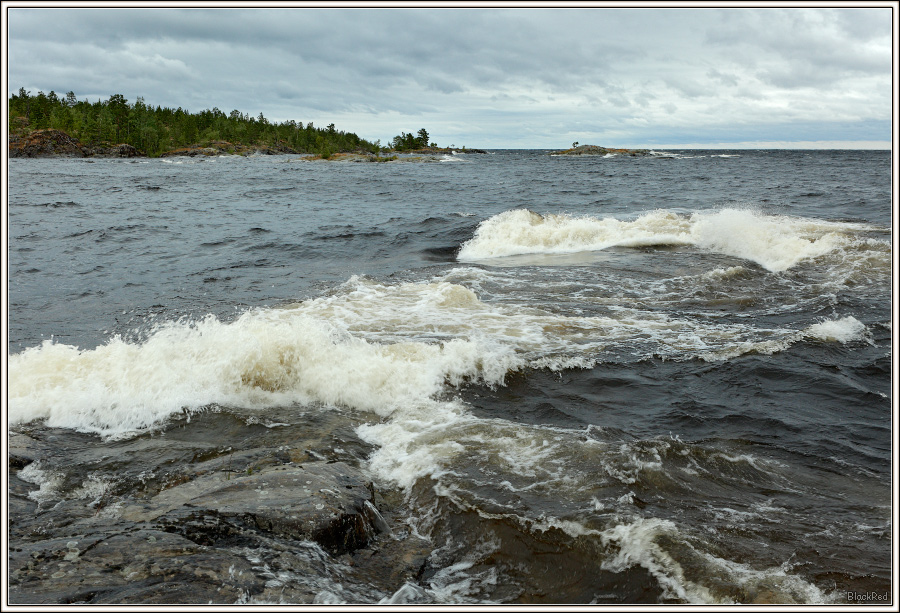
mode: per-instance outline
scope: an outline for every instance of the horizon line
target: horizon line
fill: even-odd
[[[655,151],[678,150],[774,150],[821,151],[836,150],[859,151],[865,150],[878,151],[893,151],[893,146],[891,142],[874,141],[856,141],[840,142],[824,141],[814,146],[809,142],[799,142],[795,143],[787,142],[753,143],[676,144],[668,145],[603,146],[607,148],[636,149],[643,149]],[[567,148],[524,146],[515,147],[507,146],[470,146],[466,145],[465,149],[537,150],[556,150],[563,151]],[[451,147],[456,150],[463,147]]]

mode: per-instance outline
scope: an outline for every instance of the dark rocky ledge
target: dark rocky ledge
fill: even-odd
[[[122,474],[122,451],[98,458],[95,439],[41,430],[34,435],[12,431],[8,437],[9,496],[8,603],[13,604],[231,604],[259,602],[314,603],[325,585],[351,579],[334,573],[350,573],[354,584],[369,586],[374,602],[409,581],[414,582],[422,576],[430,550],[429,542],[411,535],[395,516],[403,502],[394,491],[379,492],[362,470],[347,461],[327,459],[328,447],[320,440],[302,441],[297,448],[265,447],[236,450],[185,451],[172,437],[150,437],[122,444],[127,456],[158,459],[132,478]],[[100,466],[120,475],[105,485],[91,477]],[[175,458],[195,456],[174,473],[163,472]],[[61,440],[74,441],[68,450],[58,448]],[[94,492],[78,483],[104,485]],[[225,420],[215,414],[206,419]]]
[[[146,157],[146,154],[127,144],[107,145],[90,147],[84,146],[81,142],[62,131],[53,129],[34,130],[27,135],[17,134],[11,134],[9,138],[9,154],[10,158],[63,157],[77,158],[94,157],[126,158],[141,157]]]

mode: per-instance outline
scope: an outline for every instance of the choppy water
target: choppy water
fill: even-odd
[[[422,581],[375,593],[362,584],[323,582],[323,599],[334,602],[848,602],[848,595],[891,591],[891,164],[889,152],[691,151],[650,158],[565,158],[538,151],[500,151],[422,164],[311,163],[286,157],[146,160],[11,160],[9,168],[9,424],[88,437],[98,447],[178,427],[181,437],[222,444],[328,422],[328,432],[347,432],[333,452],[361,462],[382,490],[397,490],[408,511],[403,521],[434,550]],[[91,473],[89,478],[125,482],[143,470],[124,461]]]

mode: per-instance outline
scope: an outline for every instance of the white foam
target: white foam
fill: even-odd
[[[402,342],[391,344],[370,343],[326,322],[295,311],[267,310],[247,312],[233,323],[222,323],[212,316],[195,323],[170,323],[160,327],[143,343],[129,343],[117,337],[92,351],[50,342],[9,357],[9,420],[11,424],[45,418],[49,425],[112,435],[151,427],[174,414],[212,404],[259,407],[308,403],[345,406],[387,415],[398,405],[416,403],[443,391],[446,381],[456,385],[469,378],[500,383],[508,368],[519,364],[513,356],[498,354],[490,348],[482,349],[477,341],[450,339],[440,343]]]
[[[450,388],[471,380],[502,385],[507,373],[525,367],[558,369],[591,368],[606,351],[626,349],[635,355],[679,359],[723,360],[749,352],[773,353],[807,337],[844,342],[864,337],[866,327],[851,317],[818,323],[801,332],[787,329],[763,330],[748,324],[732,324],[617,306],[608,316],[569,316],[536,307],[485,301],[470,287],[506,281],[475,269],[455,269],[428,282],[386,285],[355,276],[329,295],[283,308],[249,311],[228,324],[211,316],[196,322],[167,322],[137,343],[117,337],[89,351],[51,341],[9,357],[9,423],[46,419],[48,425],[116,435],[155,426],[172,415],[213,405],[238,405],[250,408],[314,403],[370,411],[386,417],[400,408],[435,410],[431,403]],[[659,213],[644,221],[641,232],[654,223],[690,230],[687,218]],[[746,271],[741,267],[711,270],[707,277],[730,277]],[[439,413],[457,414],[461,409],[441,405]],[[533,215],[518,210],[512,217]],[[534,222],[541,226],[544,218],[535,215]]]
[[[842,318],[834,320],[825,320],[819,323],[809,326],[804,332],[807,337],[829,342],[837,342],[845,344],[855,341],[865,340],[869,340],[869,333],[867,327],[855,318],[851,316],[847,316]]]
[[[553,254],[606,249],[615,246],[638,246],[658,244],[690,244],[689,233],[690,223],[678,215],[664,211],[648,213],[631,222],[610,218],[601,219],[587,216],[577,217],[561,214],[540,215],[524,208],[501,213],[482,222],[477,229],[473,238],[462,245],[457,258],[461,261],[470,261],[521,254],[549,253]]]
[[[62,498],[61,497],[60,488],[65,477],[60,473],[55,471],[41,469],[41,461],[36,461],[29,464],[19,471],[16,475],[22,480],[39,486],[38,490],[29,492],[28,497],[41,504]]]
[[[114,487],[116,480],[106,476],[93,474],[82,482],[81,486],[72,492],[71,497],[78,499],[90,499],[89,507],[97,507],[101,503],[103,499],[110,491]]]
[[[400,605],[413,604],[419,602],[427,602],[429,599],[425,589],[415,584],[406,581],[396,592],[389,597],[382,598],[378,604],[383,605],[387,604]]]
[[[712,213],[695,213],[692,217],[691,235],[693,244],[711,251],[743,258],[757,263],[772,272],[784,271],[805,260],[812,259],[841,248],[847,244],[848,236],[840,232],[857,226],[850,224],[838,224],[781,216],[769,216],[746,210],[725,209]]]
[[[671,359],[698,357],[709,360],[725,359],[749,352],[777,352],[797,339],[793,330],[758,330],[749,325],[720,323],[670,316],[657,312],[643,312],[628,308],[619,308],[609,316],[567,316],[536,307],[482,301],[474,291],[450,280],[459,280],[479,288],[483,283],[505,282],[502,278],[470,269],[455,269],[432,282],[385,285],[354,277],[335,295],[298,306],[303,312],[338,324],[355,335],[378,343],[398,342],[404,339],[431,340],[461,338],[477,341],[481,352],[492,351],[492,360],[499,359],[504,372],[523,366],[556,370],[592,367],[601,353],[611,348],[624,346],[641,355],[656,355]],[[502,373],[485,373],[487,379],[502,381]]]
[[[875,239],[862,239],[858,234],[877,230],[870,225],[834,222],[778,215],[767,215],[750,210],[728,209],[695,212],[689,216],[665,210],[648,212],[629,222],[610,217],[574,216],[563,214],[540,215],[524,208],[501,213],[482,222],[471,239],[462,245],[458,257],[459,261],[474,261],[523,254],[555,254],[602,250],[612,247],[636,247],[658,245],[688,245],[752,261],[772,272],[783,272],[802,262],[835,252],[844,254],[861,243]],[[876,248],[884,245],[884,241],[875,240]],[[875,257],[884,259],[885,253],[879,252]]]
[[[472,289],[447,280],[462,273],[454,271],[428,282],[385,285],[354,277],[330,295],[284,308],[249,311],[228,324],[211,316],[196,322],[169,322],[159,326],[140,343],[116,338],[90,351],[51,341],[9,357],[9,423],[14,424],[45,418],[47,425],[115,435],[156,426],[173,415],[215,405],[255,408],[313,403],[346,407],[387,416],[402,408],[418,412],[450,388],[471,380],[500,385],[508,373],[525,367],[559,369],[592,367],[604,352],[625,347],[637,356],[652,355],[665,358],[720,360],[750,352],[769,353],[782,350],[804,336],[793,330],[759,330],[748,324],[729,324],[619,308],[609,316],[567,316],[539,308],[482,301]],[[856,330],[851,319],[815,325],[806,334],[839,336],[832,328]],[[441,406],[439,413],[458,413],[460,409]]]
[[[665,595],[670,598],[675,598],[692,603],[723,603],[705,587],[687,579],[681,565],[655,541],[658,537],[667,534],[677,535],[677,529],[671,521],[654,518],[638,518],[630,523],[619,523],[599,534],[604,545],[614,545],[615,553],[602,561],[602,568],[615,572],[621,572],[633,566],[641,566],[651,573],[657,580]]]
[[[777,603],[784,605],[789,604],[829,604],[834,602],[834,598],[813,584],[791,573],[792,566],[788,561],[778,566],[762,569],[756,569],[749,566],[715,556],[707,552],[697,554],[705,561],[710,576],[716,577],[725,583],[740,586],[745,594],[752,599],[751,604],[760,603],[764,604]]]
[[[791,566],[787,562],[778,566],[760,570],[697,550],[685,540],[673,522],[656,518],[637,518],[632,521],[618,523],[600,534],[601,541],[613,549],[613,554],[602,562],[602,567],[617,573],[633,566],[642,566],[656,578],[667,597],[680,599],[692,603],[733,604],[733,598],[714,589],[716,585],[739,585],[742,593],[752,601],[763,602],[821,604],[834,600],[814,585],[791,573]],[[665,538],[666,549],[659,544],[660,537]],[[668,550],[678,543],[677,552]]]

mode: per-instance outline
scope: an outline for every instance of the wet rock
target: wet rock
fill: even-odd
[[[184,422],[173,422],[165,432],[119,441],[34,425],[9,434],[8,566],[9,603],[21,604],[232,604],[360,602],[375,603],[395,592],[402,583],[419,579],[432,545],[405,527],[405,497],[392,490],[377,490],[355,463],[369,451],[341,421],[318,416],[315,429],[307,424],[274,428],[252,426],[254,443],[265,441],[267,445],[242,446],[239,440],[224,441],[219,433],[231,431],[232,416],[211,412]],[[204,442],[195,429],[203,427],[216,433],[215,445]],[[321,433],[303,438],[311,430]]]
[[[226,155],[230,151],[214,148],[216,147],[202,147],[198,145],[194,145],[189,147],[179,148],[174,150],[161,153],[159,157],[166,157],[185,156],[190,157],[205,156]]]
[[[253,572],[251,563],[244,557],[231,552],[200,546],[181,536],[151,529],[137,529],[130,532],[46,540],[16,548],[10,555],[10,602],[37,604],[62,603],[234,603],[246,595],[264,589],[264,581]]]
[[[359,470],[342,463],[315,462],[298,466],[264,467],[254,474],[236,475],[225,472],[212,473],[163,491],[144,505],[132,505],[122,510],[122,517],[134,521],[152,521],[158,519],[160,524],[200,540],[214,543],[239,533],[242,528],[252,527],[280,537],[298,540],[313,540],[332,553],[343,553],[364,547],[372,537],[383,529],[383,521],[374,506],[372,487]],[[210,523],[217,528],[210,530],[197,527]]]
[[[7,438],[7,450],[8,464],[11,469],[20,469],[42,457],[46,457],[49,447],[48,445],[25,434],[16,432],[10,431]]]

